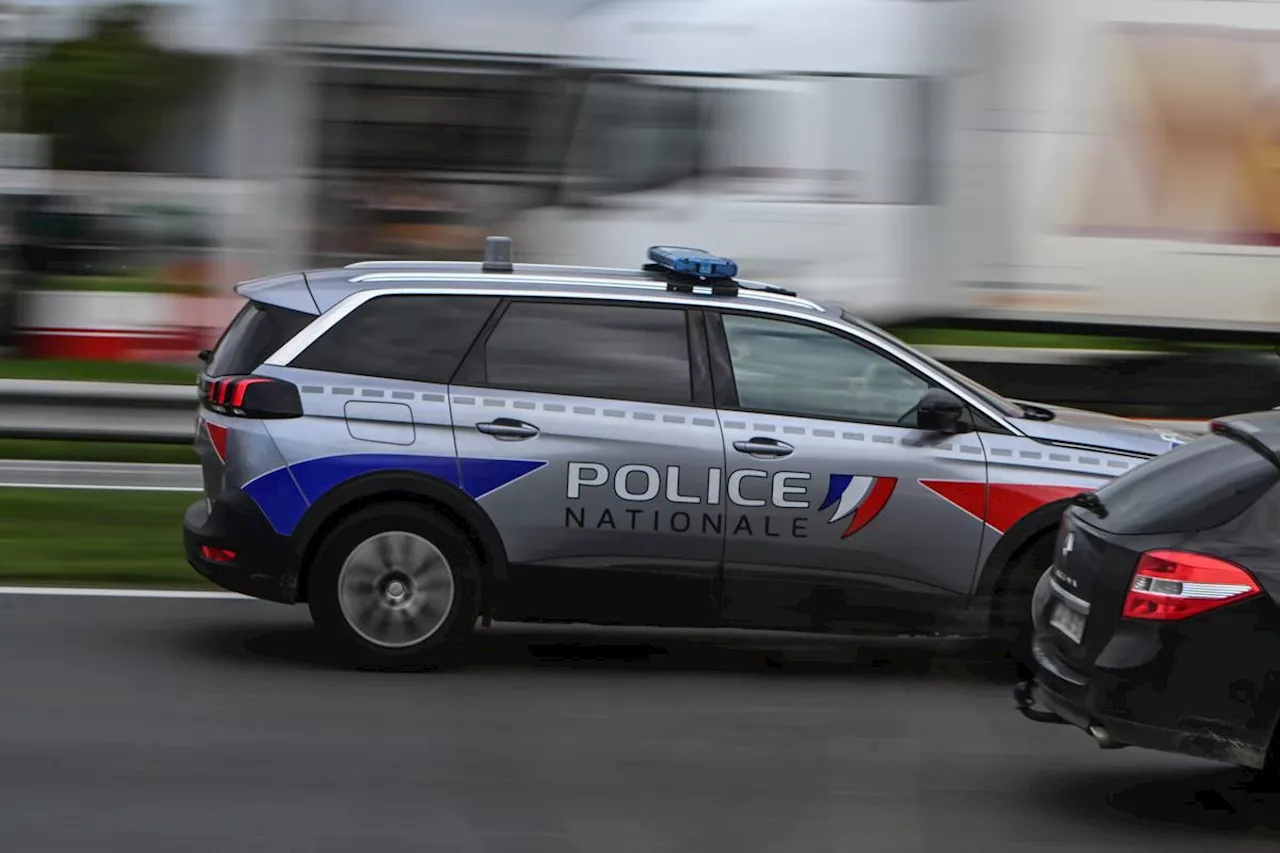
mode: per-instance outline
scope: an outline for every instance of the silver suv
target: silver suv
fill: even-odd
[[[317,626],[342,649],[371,662],[421,661],[489,619],[826,631],[956,632],[1017,637],[1029,630],[1028,596],[1051,558],[1054,528],[1071,500],[1185,439],[1122,419],[1007,400],[839,309],[811,302],[781,288],[736,279],[736,265],[695,250],[654,248],[645,267],[625,270],[510,264],[510,243],[493,237],[483,263],[362,262],[343,269],[299,272],[240,285],[248,302],[205,361],[197,439],[207,496],[187,511],[184,534],[189,561],[200,573],[226,588],[281,603],[308,602]]]

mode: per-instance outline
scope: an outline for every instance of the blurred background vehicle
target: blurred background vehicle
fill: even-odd
[[[8,265],[21,293],[65,293],[20,323],[23,339],[73,329],[130,336],[180,327],[211,335],[229,316],[229,286],[253,275],[371,255],[440,258],[473,253],[485,232],[511,231],[530,258],[631,266],[635,247],[679,239],[740,257],[749,272],[834,300],[880,323],[913,324],[920,343],[986,342],[973,330],[1050,334],[1037,342],[1087,350],[1179,352],[1179,357],[1112,359],[1120,386],[1141,386],[1148,375],[1191,376],[1207,356],[1181,354],[1188,342],[1269,344],[1278,313],[1267,283],[1272,228],[1267,123],[1276,13],[1266,4],[966,0],[945,4],[807,0],[802,11],[775,0],[503,2],[335,5],[301,1],[269,9],[237,0],[191,0],[154,7],[30,2],[7,5],[4,131],[30,142],[0,180],[10,210],[28,207],[19,262]],[[1077,368],[1032,372],[984,359],[978,376],[1017,395],[1028,380],[1063,387],[1060,402],[1098,404],[1128,389],[1085,389]],[[154,252],[155,229],[108,227],[97,219],[134,216],[132,206],[185,208],[198,226],[169,251]],[[1242,404],[1275,403],[1251,376],[1280,377],[1269,351],[1212,358],[1201,372],[1231,375]],[[161,291],[122,315],[81,291],[135,291]],[[63,212],[62,230],[50,231],[49,208]],[[1192,80],[1177,55],[1197,55]]]
[[[563,85],[573,108],[564,132],[557,123],[542,133],[567,137],[551,205],[522,214],[513,227],[518,245],[534,244],[541,259],[572,257],[585,264],[616,267],[633,263],[634,247],[680,240],[733,256],[750,275],[778,281],[814,297],[837,301],[874,320],[894,320],[956,309],[948,256],[952,216],[973,216],[972,187],[958,186],[946,174],[966,175],[966,164],[948,153],[960,151],[973,119],[950,105],[977,81],[964,75],[980,58],[979,3],[884,3],[877,0],[802,0],[798,2],[722,0],[689,4],[659,0],[633,0],[594,7],[567,26]]]
[[[625,265],[638,244],[658,243],[672,231],[748,260],[745,266],[881,321],[978,314],[987,325],[1077,328],[1175,333],[1188,326],[1229,337],[1251,330],[1272,334],[1280,309],[1271,284],[1267,250],[1278,242],[1272,156],[1279,17],[1270,5],[1187,0],[1156,4],[1138,0],[966,0],[944,4],[793,0],[631,0],[594,6],[567,26],[563,72],[574,107],[553,204],[521,219],[548,259],[562,253],[594,264]]]
[[[254,276],[369,257],[442,259],[475,256],[485,233],[512,233],[524,260],[633,266],[644,245],[677,242],[738,257],[746,274],[779,282],[878,322],[1004,393],[1140,417],[1201,417],[1277,405],[1280,363],[1273,350],[1280,312],[1269,278],[1279,243],[1271,146],[1280,16],[1272,4],[1179,0],[958,0],[944,4],[855,0],[495,0],[346,4],[309,0],[267,5],[241,0],[185,0],[152,5],[28,0],[4,5],[0,170],[0,329],[17,357],[188,365],[239,307],[230,287]],[[101,374],[80,364],[64,378]],[[38,373],[25,362],[5,375]]]

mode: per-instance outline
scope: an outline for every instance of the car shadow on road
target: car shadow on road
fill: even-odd
[[[982,644],[957,639],[837,637],[723,630],[675,630],[536,625],[497,625],[479,632],[466,644],[432,667],[408,667],[409,671],[461,672],[550,668],[562,670],[601,670],[647,672],[715,672],[844,677],[926,677],[990,683],[1013,683],[1018,673],[1013,663]],[[352,668],[332,654],[309,625],[264,631],[261,624],[233,624],[201,629],[190,637],[189,648],[246,662],[274,665]]]
[[[1031,796],[1046,799],[1035,807],[1060,812],[1066,809],[1068,818],[1102,823],[1119,831],[1139,829],[1202,830],[1213,836],[1228,834],[1257,837],[1272,842],[1280,839],[1280,792],[1274,784],[1265,785],[1257,774],[1247,770],[1207,766],[1202,772],[1182,770],[1153,773],[1149,767],[1139,771],[1127,768],[1101,773],[1096,771],[1073,774],[1062,786],[1049,786]]]

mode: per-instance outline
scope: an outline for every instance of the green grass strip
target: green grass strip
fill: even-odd
[[[199,460],[191,445],[141,444],[116,442],[70,441],[35,439],[0,439],[0,459],[151,463],[158,464],[198,464]]]
[[[1123,351],[1130,352],[1171,352],[1224,349],[1237,350],[1272,350],[1269,344],[1226,342],[1184,342],[1149,339],[1049,333],[903,327],[888,330],[904,342],[917,346],[954,346],[1044,348]]]
[[[903,328],[891,332],[905,342],[918,346],[952,346],[1048,348],[1137,351],[1161,351],[1168,348],[1168,343],[1135,339],[1049,333],[1009,332],[953,329]]]
[[[187,507],[199,496],[194,493],[163,493],[80,490],[0,488],[0,538],[5,554],[0,563],[0,584],[115,586],[210,589],[214,587],[186,563],[182,543],[182,518]]]
[[[49,291],[70,292],[170,293],[193,294],[199,295],[207,290],[200,284],[171,282],[158,278],[130,276],[48,276],[39,281],[37,289]]]
[[[65,380],[195,385],[197,371],[194,366],[163,364],[78,360],[9,358],[0,360],[0,379]]]

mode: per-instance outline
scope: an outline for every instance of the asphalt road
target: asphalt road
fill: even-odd
[[[372,673],[336,670],[320,659],[305,611],[249,601],[1,596],[0,605],[0,850],[230,851],[617,851],[786,851],[1066,851],[1271,849],[1280,837],[1280,801],[1250,792],[1240,770],[1134,750],[1103,752],[1075,730],[1025,722],[1013,712],[1006,672],[954,646],[717,634],[509,627],[486,631],[467,662],[434,672]]]

